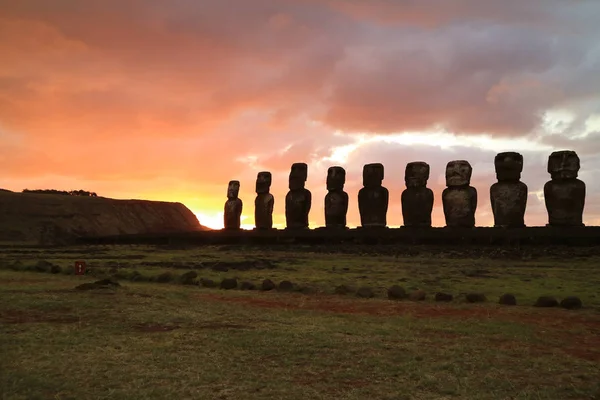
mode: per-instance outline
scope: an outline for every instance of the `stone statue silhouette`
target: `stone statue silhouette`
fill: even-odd
[[[346,228],[346,222],[349,198],[347,193],[343,190],[345,183],[346,171],[341,166],[333,166],[328,169],[327,179],[326,181],[328,193],[325,197],[325,203],[324,207],[325,213],[325,222],[327,228]]]
[[[274,205],[274,198],[270,191],[272,176],[270,172],[265,171],[257,173],[256,186],[257,197],[255,199],[255,228],[259,230],[272,229],[273,225],[273,219],[272,217]]]
[[[308,229],[309,223],[308,218],[311,207],[312,197],[311,192],[305,188],[305,183],[307,179],[308,167],[306,163],[294,163],[291,168],[289,179],[289,191],[286,196],[285,204],[286,226],[289,229]]]
[[[446,169],[446,182],[447,188],[443,191],[442,196],[443,208],[447,227],[475,227],[475,213],[477,205],[477,192],[475,188],[469,185],[472,173],[472,168],[469,162],[464,160],[455,160],[448,163]]]
[[[364,164],[363,171],[363,188],[359,190],[358,197],[359,209],[362,227],[386,227],[387,223],[386,217],[388,208],[389,198],[389,193],[387,189],[381,185],[384,178],[384,167],[381,163]]]
[[[562,151],[553,152],[549,157],[548,162],[548,171],[551,175],[551,181],[547,182],[544,187],[544,196],[549,219],[548,226],[584,226],[583,221],[583,212],[585,203],[586,189],[585,183],[577,178],[580,167],[580,160],[577,154],[573,151],[562,150]]]
[[[430,168],[428,164],[424,162],[411,162],[406,165],[405,174],[405,180],[406,188],[402,193],[401,198],[404,226],[409,227],[431,227],[431,216],[434,200],[434,195],[432,190],[426,187],[430,172]]]
[[[224,209],[224,228],[228,230],[239,230],[241,225],[241,216],[243,208],[243,204],[242,200],[238,198],[240,186],[240,182],[235,180],[231,180],[228,185],[227,196],[228,199],[225,204]]]
[[[524,216],[526,208],[528,192],[527,185],[520,181],[521,173],[523,169],[523,156],[515,152],[504,152],[496,155],[494,162],[498,182],[493,184],[490,188],[490,199],[496,227],[525,227]]]

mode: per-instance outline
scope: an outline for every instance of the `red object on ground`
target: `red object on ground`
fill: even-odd
[[[86,263],[83,261],[76,261],[75,264],[75,274],[78,275],[84,275],[85,273],[86,267]]]

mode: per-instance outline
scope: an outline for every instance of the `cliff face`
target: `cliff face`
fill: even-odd
[[[207,230],[190,210],[180,203],[139,200],[119,200],[100,197],[91,197],[29,193],[17,193],[0,190],[0,242],[26,242],[34,244],[55,244],[67,242],[74,237],[87,236],[103,236],[125,234],[159,233]]]

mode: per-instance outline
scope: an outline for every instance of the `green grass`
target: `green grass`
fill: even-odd
[[[385,297],[386,288],[397,283],[408,290],[422,289],[431,295],[439,291],[451,293],[459,299],[467,292],[481,292],[495,302],[502,293],[513,293],[520,304],[533,304],[538,296],[549,295],[561,298],[572,295],[580,296],[586,306],[600,309],[600,294],[597,289],[600,281],[600,256],[589,255],[574,257],[567,254],[559,258],[555,256],[517,259],[450,257],[445,254],[428,254],[413,256],[401,255],[335,254],[313,253],[308,247],[296,252],[274,249],[262,250],[256,247],[208,246],[177,250],[161,247],[137,246],[97,246],[47,249],[39,248],[4,249],[0,258],[0,269],[7,268],[18,259],[22,265],[18,269],[33,270],[36,263],[43,259],[61,266],[64,273],[72,273],[74,260],[84,259],[95,276],[113,276],[118,279],[129,280],[134,270],[140,274],[143,281],[153,280],[162,273],[169,271],[178,276],[193,268],[201,277],[217,281],[233,277],[259,284],[264,279],[270,279],[277,283],[286,280],[327,293],[333,293],[336,286],[345,285],[355,288],[366,286],[373,288],[379,297]],[[253,260],[270,260],[275,268],[219,271],[206,267],[207,263],[252,261]],[[145,262],[163,264],[149,266]]]
[[[0,359],[0,399],[38,399],[460,399],[594,399],[600,397],[600,319],[597,295],[599,272],[596,258],[505,261],[488,259],[327,254],[210,247],[178,250],[131,246],[120,247],[44,249],[3,249],[0,261]],[[122,288],[80,292],[72,289],[80,283],[93,281],[95,277],[67,275],[76,259],[85,259],[97,277],[109,274],[108,261],[130,262],[122,271],[136,270],[148,277],[170,270],[179,275],[187,268],[141,267],[142,261],[187,262],[268,259],[276,263],[275,269],[219,272],[198,268],[199,276],[216,279],[233,276],[257,282],[264,278],[287,279],[318,288],[317,294],[228,291],[179,285],[121,280]],[[445,304],[388,301],[384,296],[384,288],[395,283],[432,292],[442,290],[456,294],[469,291],[483,292],[491,299],[506,291],[516,294],[521,306]],[[587,307],[581,310],[540,309],[529,306],[539,294],[579,295]],[[342,283],[357,287],[363,285],[379,288],[378,298],[368,300],[326,294]],[[23,271],[42,259],[66,267],[61,275]],[[5,268],[18,259],[22,264],[17,272]]]

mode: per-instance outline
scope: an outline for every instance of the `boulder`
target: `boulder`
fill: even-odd
[[[435,298],[434,298],[436,302],[452,302],[453,300],[453,295],[451,294],[441,292],[437,292],[435,295]]]
[[[275,289],[275,285],[273,281],[269,279],[264,279],[261,285],[261,290],[264,291],[269,291]]]
[[[409,296],[409,299],[413,301],[422,301],[426,299],[426,292],[422,290],[416,290],[412,292],[411,292]]]
[[[575,296],[571,296],[564,298],[560,303],[560,307],[571,310],[574,309],[580,309],[582,306],[582,302],[580,298]]]
[[[388,287],[387,293],[388,299],[395,300],[399,300],[406,299],[408,296],[405,289],[402,287],[398,285],[394,285],[389,288]]]
[[[499,297],[499,304],[504,305],[517,305],[516,297],[512,294],[506,293]]]
[[[357,297],[364,298],[370,298],[374,297],[374,293],[372,289],[368,287],[361,287],[357,290],[356,295]]]
[[[540,296],[536,301],[534,304],[534,307],[557,307],[559,304],[555,297],[549,296]]]
[[[233,278],[226,278],[222,280],[220,284],[220,288],[223,289],[227,290],[236,289],[238,285],[237,279]]]
[[[481,293],[469,293],[467,294],[466,295],[466,301],[469,303],[481,303],[486,301],[487,300],[485,295]]]

